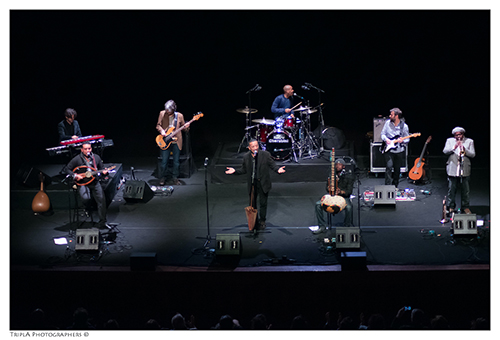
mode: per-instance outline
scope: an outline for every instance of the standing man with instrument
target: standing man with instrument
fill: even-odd
[[[167,179],[171,178],[173,185],[181,185],[181,183],[178,179],[180,162],[179,160],[181,151],[183,146],[183,140],[180,128],[188,129],[190,123],[185,123],[184,117],[182,113],[176,111],[177,107],[176,103],[172,100],[170,100],[165,103],[165,110],[160,111],[156,127],[157,131],[164,137],[175,130],[179,131],[173,139],[169,146],[161,151],[162,163],[161,161],[160,185],[164,185]],[[168,168],[168,164],[170,153],[173,155],[173,164],[172,169]]]
[[[248,186],[248,191],[251,198],[251,205],[255,208],[257,208],[257,196],[259,199],[259,212],[260,218],[258,219],[261,230],[266,228],[267,203],[269,191],[270,191],[272,186],[269,169],[270,169],[280,174],[285,173],[285,166],[279,167],[271,157],[270,153],[264,150],[259,150],[258,140],[252,139],[248,146],[249,152],[244,155],[242,166],[237,170],[231,167],[227,167],[226,174],[235,174],[237,175],[246,174]]]
[[[448,178],[448,192],[446,200],[446,205],[448,209],[448,212],[453,213],[456,207],[455,196],[456,196],[457,188],[460,187],[461,193],[461,207],[466,214],[471,214],[469,202],[469,195],[470,191],[469,184],[469,179],[471,172],[471,163],[470,159],[475,157],[475,152],[474,141],[470,138],[465,138],[465,129],[461,127],[455,127],[452,131],[453,137],[447,139],[443,152],[444,154],[449,155],[446,167]]]
[[[101,175],[107,175],[109,169],[104,169],[103,162],[99,155],[92,153],[92,148],[90,143],[84,143],[81,148],[81,152],[72,159],[70,161],[66,167],[66,174],[71,175],[75,181],[80,195],[87,210],[90,208],[92,196],[95,200],[97,205],[97,210],[99,219],[98,226],[100,228],[108,227],[106,223],[107,221],[106,215],[107,209],[106,198],[98,177]]]
[[[345,172],[345,168],[346,162],[340,158],[334,161],[334,170],[331,174],[336,178],[335,182],[331,180],[332,175],[328,180],[326,189],[329,194],[334,197],[339,196],[345,201],[345,205],[341,203],[339,207],[345,209],[344,226],[349,227],[353,226],[353,210],[350,196],[352,192],[354,184],[354,179],[353,175]],[[313,234],[318,234],[326,232],[326,224],[325,211],[323,205],[323,200],[316,201],[315,212],[319,228],[318,230],[313,231]]]
[[[77,114],[76,110],[71,108],[67,108],[64,113],[65,119],[58,123],[58,127],[59,141],[60,142],[64,140],[77,139],[78,137],[82,137],[82,133],[78,121],[76,120]]]
[[[409,136],[409,130],[408,126],[402,118],[402,111],[398,108],[391,109],[389,118],[385,123],[381,133],[381,140],[386,143],[386,148],[390,145],[395,145],[384,153],[386,164],[385,181],[385,185],[394,185],[397,189],[399,182],[400,170],[405,164],[405,156],[406,158],[405,150],[406,146],[409,142],[409,138],[403,138]]]

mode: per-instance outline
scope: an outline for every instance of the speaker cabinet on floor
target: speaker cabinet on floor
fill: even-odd
[[[380,186],[375,186],[374,193],[374,205],[395,205],[396,203],[396,187],[393,185],[378,185]]]
[[[477,230],[477,218],[476,214],[454,214],[452,226],[453,228],[453,233],[455,236],[464,235],[477,235],[478,231]]]
[[[349,270],[367,270],[366,263],[366,252],[347,252],[347,251],[341,253],[341,269],[342,271]]]
[[[139,202],[147,202],[155,195],[149,186],[145,181],[140,181],[134,180],[132,181],[128,181],[125,186],[123,194],[123,198],[124,198],[126,202],[132,203]]]
[[[239,234],[217,234],[216,239],[215,255],[241,255],[241,243]]]
[[[336,236],[335,238],[336,242],[336,249],[360,249],[360,228],[356,227],[337,227],[335,232]]]
[[[76,229],[76,236],[75,251],[98,251],[100,242],[99,236],[100,237],[98,229]]]

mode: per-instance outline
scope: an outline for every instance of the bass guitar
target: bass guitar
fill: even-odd
[[[430,142],[433,136],[429,136],[426,141],[422,151],[419,158],[416,159],[413,167],[410,171],[409,174],[409,178],[412,180],[416,181],[421,179],[424,174],[425,176],[425,171],[423,167],[424,165],[424,161],[425,161],[423,157],[427,146]]]
[[[114,172],[115,167],[117,166],[112,166],[108,168],[102,170],[98,170],[92,167],[89,167],[85,165],[84,165],[76,167],[73,171],[74,173],[81,174],[83,173],[85,175],[83,179],[76,181],[76,185],[80,186],[84,186],[89,184],[97,177],[95,176],[99,176],[105,171],[110,172]]]
[[[161,134],[156,137],[156,142],[160,148],[160,149],[165,150],[169,147],[173,140],[174,142],[178,138],[174,136],[181,131],[186,128],[187,124],[186,124],[181,127],[175,130],[174,131],[175,127],[170,127],[166,132],[165,136],[161,135]],[[202,117],[203,117],[203,113],[200,112],[193,117],[193,119],[188,122],[188,124],[192,123],[192,122],[197,120]]]
[[[396,147],[398,143],[395,142],[396,140],[400,138],[399,136],[395,136],[388,144],[387,142],[385,146],[381,146],[381,148],[380,150],[382,154],[390,150],[391,149]],[[404,139],[412,138],[413,137],[417,137],[421,135],[421,133],[414,133],[404,137],[401,137],[404,141]]]

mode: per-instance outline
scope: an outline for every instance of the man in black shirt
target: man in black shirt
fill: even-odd
[[[59,141],[69,140],[71,139],[75,139],[82,136],[82,134],[78,121],[75,120],[77,116],[77,112],[71,108],[67,108],[64,113],[65,119],[61,121],[58,125]]]
[[[77,155],[70,161],[66,167],[66,174],[72,175],[75,182],[81,184],[87,180],[84,173],[87,169],[87,167],[99,170],[102,175],[107,175],[108,170],[104,168],[103,162],[99,155],[92,153],[92,148],[90,143],[84,143],[81,148],[81,153]],[[85,185],[78,185],[78,189],[79,193],[82,198],[85,207],[89,209],[92,197],[94,198],[97,204],[97,210],[99,218],[98,227],[101,228],[108,227],[106,223],[107,221],[106,217],[107,207],[105,195],[102,187],[99,181],[99,175],[95,175],[94,180]],[[82,166],[84,166],[78,170],[75,168]]]

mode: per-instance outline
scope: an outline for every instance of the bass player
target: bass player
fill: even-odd
[[[161,155],[162,159],[159,177],[160,177],[160,185],[164,185],[167,179],[171,180],[173,185],[181,185],[181,183],[178,179],[180,162],[179,161],[181,149],[182,151],[183,143],[182,132],[179,132],[165,150],[161,150]],[[165,110],[160,111],[156,127],[157,131],[163,136],[167,136],[167,134],[182,127],[187,130],[189,129],[189,122],[185,123],[184,117],[182,113],[176,111],[177,107],[176,103],[172,100],[168,100],[165,104]],[[173,164],[172,168],[168,168],[168,164],[170,153],[172,153],[173,159]]]
[[[385,123],[381,132],[381,140],[387,144],[395,143],[395,147],[384,153],[386,164],[385,181],[385,185],[394,185],[397,189],[399,182],[400,170],[405,164],[405,156],[406,158],[405,149],[409,142],[409,138],[403,139],[403,137],[409,136],[409,129],[402,116],[402,111],[398,108],[391,109],[389,118]]]
[[[73,177],[76,183],[85,180],[86,174],[75,171],[78,168],[80,170],[86,167],[100,170],[101,175],[107,175],[108,171],[104,166],[101,157],[92,152],[92,147],[90,143],[84,143],[81,148],[81,152],[69,161],[65,169],[65,173]],[[85,185],[79,185],[78,190],[88,213],[91,204],[92,196],[96,202],[99,221],[96,227],[103,228],[108,228],[106,215],[107,213],[107,206],[104,192],[99,180],[94,180]]]

